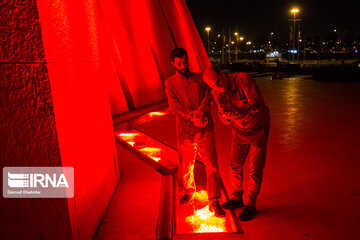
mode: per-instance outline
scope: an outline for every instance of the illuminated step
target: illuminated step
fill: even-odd
[[[130,151],[142,159],[142,160],[161,173],[171,174],[175,174],[177,170],[177,163],[178,155],[177,151],[170,147],[150,137],[145,134],[134,129],[129,131],[120,131],[115,133],[116,138],[118,143],[119,143],[126,147]]]
[[[156,231],[157,239],[197,239],[201,236],[202,239],[237,239],[240,235],[237,233],[243,233],[243,230],[234,211],[226,211],[226,218],[217,218],[209,209],[207,195],[207,191],[200,191],[195,194],[190,204],[180,205],[179,200],[181,196],[177,195],[178,191],[177,186],[178,152],[172,148],[135,129],[145,123],[166,115],[169,111],[157,111],[151,112],[123,123],[120,125],[122,130],[115,132],[116,142],[120,144],[154,169],[163,175],[162,184],[161,197],[159,209],[158,222]],[[228,198],[225,188],[222,188],[223,192],[222,202],[226,201]],[[202,172],[198,177],[201,178],[206,178],[206,173]]]

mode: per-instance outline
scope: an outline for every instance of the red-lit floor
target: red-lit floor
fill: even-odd
[[[239,235],[239,239],[360,239],[360,205],[360,110],[360,84],[348,83],[322,83],[300,77],[271,81],[267,76],[256,79],[271,110],[271,125],[268,154],[262,190],[258,200],[258,216],[250,222],[241,222],[245,233]],[[99,229],[96,239],[154,239],[159,199],[161,175],[136,158],[126,157],[120,160],[120,169],[122,176],[118,189]],[[141,126],[137,129],[169,145],[176,147],[175,118],[170,114]],[[231,129],[223,125],[216,119],[216,137],[221,173],[227,189],[229,193],[231,189],[228,171],[231,136]],[[123,217],[111,218],[119,213]]]

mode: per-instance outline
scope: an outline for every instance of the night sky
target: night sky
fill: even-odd
[[[220,1],[200,0],[186,0],[190,11],[200,34],[203,35],[205,24],[212,27],[211,34],[221,33],[223,27],[231,26],[232,27],[238,27],[240,34],[244,35],[252,39],[258,36],[272,32],[279,35],[284,38],[288,38],[289,34],[289,23],[288,19],[292,17],[290,10],[293,6],[297,6],[301,10],[297,17],[301,19],[301,29],[305,35],[310,36],[314,34],[324,35],[335,28],[339,32],[347,30],[352,31],[356,37],[360,35],[360,17],[359,10],[356,6],[357,1],[351,0],[331,1],[319,0],[306,0],[300,1],[278,0],[258,1],[224,0]]]

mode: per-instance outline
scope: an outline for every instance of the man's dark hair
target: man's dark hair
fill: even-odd
[[[172,50],[171,53],[171,59],[172,63],[174,60],[174,58],[181,57],[187,56],[185,57],[187,58],[188,56],[186,50],[183,48],[176,48]]]

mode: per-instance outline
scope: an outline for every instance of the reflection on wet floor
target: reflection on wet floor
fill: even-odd
[[[285,144],[293,139],[297,139],[297,134],[296,130],[299,123],[297,120],[303,118],[304,112],[304,103],[300,98],[300,94],[301,88],[300,90],[299,83],[300,79],[292,77],[287,82],[285,78],[284,96],[286,100],[285,112],[284,121],[288,123],[283,127],[285,127],[283,136],[282,143]]]

